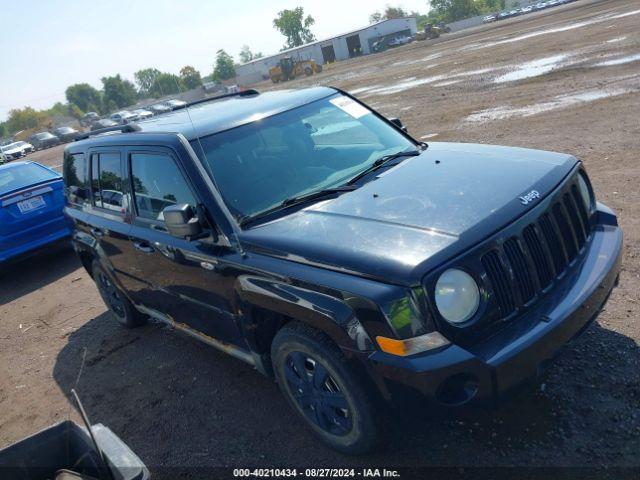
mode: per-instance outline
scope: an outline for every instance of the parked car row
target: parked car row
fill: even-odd
[[[501,20],[529,13],[572,2],[577,0],[551,0],[547,1],[543,1],[525,6],[520,8],[499,12],[493,13],[483,17],[483,23],[489,23],[494,21]]]
[[[15,141],[0,146],[0,151],[2,155],[0,159],[0,164],[21,158],[34,151],[44,149],[63,143],[73,141],[78,131],[70,126],[65,126],[56,128],[49,132],[47,131],[36,133],[30,136],[27,141]]]
[[[121,110],[111,114],[107,117],[102,118],[95,112],[88,112],[80,121],[81,125],[90,127],[91,131],[120,125],[124,125],[143,120],[178,109],[186,107],[187,103],[181,100],[175,99],[171,99],[166,101],[145,107],[132,110]]]
[[[0,160],[0,164],[6,162],[20,158],[34,151],[34,146],[27,142],[21,141],[17,141],[4,145],[0,146],[0,152],[2,153],[2,157]]]

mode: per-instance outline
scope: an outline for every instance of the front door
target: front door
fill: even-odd
[[[133,210],[135,216],[129,236],[136,258],[132,267],[140,286],[133,294],[134,301],[170,317],[175,321],[219,340],[237,344],[240,335],[229,301],[233,292],[233,278],[220,273],[217,268],[220,252],[217,247],[197,240],[189,241],[169,236],[165,226],[162,211],[167,205],[187,203],[194,208],[199,203],[191,184],[176,158],[170,151],[159,148],[155,150],[130,150],[128,154]]]

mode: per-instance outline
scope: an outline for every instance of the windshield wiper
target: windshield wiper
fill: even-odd
[[[239,219],[240,226],[244,226],[254,221],[269,215],[277,211],[310,201],[336,194],[357,189],[358,187],[354,185],[343,185],[337,187],[324,189],[297,196],[286,198],[277,205],[262,212],[250,216],[246,216]]]
[[[303,195],[291,197],[286,199],[281,202],[280,206],[284,207],[288,207],[294,205],[306,202],[306,201],[318,199],[332,194],[339,193],[356,189],[357,187],[353,185],[343,185],[338,187],[324,189],[316,191]]]
[[[363,171],[358,174],[352,178],[347,182],[346,186],[352,185],[356,182],[370,173],[379,169],[392,160],[404,157],[411,156],[419,156],[422,152],[418,150],[411,150],[409,151],[404,151],[393,154],[383,156],[377,159],[368,167]]]

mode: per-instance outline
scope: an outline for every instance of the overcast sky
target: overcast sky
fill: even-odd
[[[252,50],[267,54],[277,52],[286,41],[271,25],[279,10],[301,6],[317,21],[311,30],[320,39],[367,25],[370,13],[384,9],[386,4],[399,5],[410,11],[427,12],[427,0],[400,0],[396,1],[374,0],[236,0],[130,0],[114,2],[67,0],[0,0],[1,21],[0,34],[0,50],[2,57],[0,72],[0,121],[5,120],[9,109],[30,106],[38,109],[47,108],[57,101],[65,101],[64,90],[71,84],[85,82],[99,88],[101,76],[119,74],[133,81],[133,73],[142,68],[153,67],[176,74],[183,65],[192,65],[204,75],[211,73],[216,51],[222,47],[237,59],[241,45],[248,44]]]

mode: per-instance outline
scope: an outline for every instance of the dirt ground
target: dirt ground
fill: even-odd
[[[624,258],[620,284],[594,326],[564,353],[535,392],[515,399],[496,412],[469,412],[456,416],[434,416],[418,409],[398,419],[385,451],[359,458],[344,457],[320,445],[291,413],[274,384],[239,361],[160,325],[152,324],[133,331],[124,331],[109,317],[92,282],[69,250],[56,250],[12,267],[0,280],[0,447],[68,416],[79,419],[69,400],[69,391],[76,383],[92,421],[106,424],[132,447],[158,478],[174,478],[165,467],[178,466],[433,466],[640,466],[640,205],[640,5],[637,0],[585,1],[426,42],[418,42],[388,52],[334,64],[319,75],[291,82],[285,86],[334,85],[354,93],[387,115],[401,117],[411,133],[424,140],[506,144],[567,152],[584,160],[599,199],[617,211],[625,236]],[[34,159],[58,168],[62,162],[60,147],[30,155]],[[265,81],[258,89],[275,88]]]

